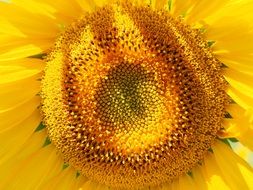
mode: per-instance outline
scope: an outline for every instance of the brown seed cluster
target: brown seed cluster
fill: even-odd
[[[68,162],[83,174],[100,183],[120,189],[131,189],[157,185],[174,179],[187,172],[198,162],[202,159],[205,153],[211,146],[221,128],[221,124],[228,98],[225,92],[225,83],[221,73],[220,63],[211,53],[206,42],[202,39],[201,35],[197,30],[193,30],[179,19],[174,19],[167,12],[151,10],[149,7],[137,6],[127,3],[107,6],[83,17],[66,30],[57,41],[54,49],[48,59],[42,89],[43,104],[42,108],[44,119],[50,138]]]

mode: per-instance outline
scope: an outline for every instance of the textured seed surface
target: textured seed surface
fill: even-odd
[[[225,91],[226,86],[221,71],[221,64],[211,53],[206,42],[202,38],[200,32],[184,24],[182,20],[173,18],[166,12],[152,10],[148,7],[141,7],[126,3],[124,4],[107,6],[85,16],[74,23],[59,37],[48,59],[43,81],[42,92],[43,104],[42,108],[44,119],[50,138],[68,162],[84,175],[100,183],[121,189],[129,189],[156,185],[170,181],[189,171],[197,163],[202,160],[205,153],[211,146],[217,136],[217,132],[221,129],[221,122],[225,112],[225,107],[228,101]]]

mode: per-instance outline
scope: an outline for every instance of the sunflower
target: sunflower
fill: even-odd
[[[0,2],[0,73],[0,155],[0,189],[37,189],[124,190],[211,189],[253,189],[253,171],[244,153],[235,154],[239,151],[232,148],[234,142],[238,143],[247,153],[253,150],[253,32],[252,15],[253,1],[227,0],[220,1],[194,0],[153,0],[149,1],[141,0],[122,1],[110,0],[13,0]]]

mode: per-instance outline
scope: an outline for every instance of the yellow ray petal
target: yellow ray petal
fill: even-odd
[[[28,45],[16,47],[14,47],[9,51],[3,54],[0,54],[0,62],[6,61],[10,61],[14,60],[21,59],[34,55],[42,53],[43,51],[40,47],[30,44],[28,44]]]
[[[33,55],[33,53],[37,54],[41,52],[44,52],[51,48],[53,46],[55,38],[50,38],[44,37],[46,38],[40,37],[32,37],[34,36],[28,37],[22,37],[12,36],[8,34],[2,34],[0,37],[1,44],[0,45],[0,54],[7,53],[18,48],[21,48],[21,52],[24,52],[28,54],[23,55],[21,56],[25,57]],[[26,47],[30,47],[31,51],[31,52],[22,51],[22,49],[25,49]]]
[[[76,0],[76,1],[81,7],[84,12],[91,12],[95,10],[95,5],[93,1],[91,0]]]
[[[41,121],[40,111],[39,110],[35,110],[29,117],[19,124],[7,130],[3,131],[0,132],[0,142],[1,146],[0,153],[0,163],[4,162],[4,161],[9,159],[22,148],[24,144],[27,140],[33,133]]]
[[[228,18],[224,18],[220,19],[218,23],[214,25],[210,25],[207,29],[207,33],[206,34],[208,38],[208,39],[215,40],[215,46],[222,50],[226,50],[229,52],[233,51],[234,52],[244,53],[244,54],[248,53],[252,53],[252,47],[253,45],[248,41],[252,41],[253,37],[252,27],[248,22],[241,20],[230,20],[234,18],[230,17]]]
[[[171,182],[165,183],[161,185],[161,190],[178,190],[179,188],[179,179],[176,179]]]
[[[253,137],[252,139],[253,133],[253,117],[252,112],[248,112],[250,111],[244,109],[238,105],[234,104],[231,104],[227,109],[230,114],[231,114],[233,118],[231,119],[224,119],[223,124],[223,125],[225,128],[228,135],[229,136],[238,138],[242,144],[252,150],[253,150]]]
[[[107,4],[109,2],[106,0],[93,0],[93,1],[97,6],[101,7]]]
[[[46,183],[41,186],[41,190],[46,190],[50,189],[59,190],[73,189],[73,190],[77,189],[79,190],[79,186],[80,188],[84,182],[85,183],[88,179],[87,178],[83,176],[78,176],[77,178],[77,171],[70,166],[67,167],[67,168],[63,170],[57,175],[51,179],[47,181],[46,182]]]
[[[242,71],[240,72],[252,73],[253,71],[253,65],[252,65],[253,55],[251,57],[252,57],[251,59],[248,55],[248,60],[242,59],[244,60],[238,61],[234,61],[228,58],[228,59],[221,56],[218,56],[218,59],[222,59],[226,66],[235,70]],[[242,56],[241,59],[243,58]],[[222,58],[219,58],[220,57]]]
[[[155,9],[167,9],[168,11],[168,0],[152,0],[151,3],[151,7],[153,7]]]
[[[192,0],[173,0],[172,3],[172,12],[174,16],[185,15],[193,5],[193,4]]]
[[[192,173],[194,181],[196,185],[196,189],[199,190],[206,190],[208,187],[208,181],[205,179],[203,174],[201,170],[201,166],[202,167],[204,166],[197,165],[192,169]]]
[[[23,37],[25,37],[25,35],[15,27],[13,25],[12,26],[10,22],[3,17],[3,19],[0,15],[0,33],[1,35],[6,34],[14,36]],[[1,39],[2,41],[2,38]]]
[[[59,31],[59,29],[57,25],[54,20],[47,17],[48,16],[33,13],[26,10],[22,8],[11,3],[6,3],[0,2],[0,9],[6,11],[1,11],[0,16],[0,18],[4,18],[5,20],[9,21],[9,23],[20,31],[26,36],[30,36],[29,37],[33,36],[39,38],[37,37],[42,37],[53,38],[56,36]],[[11,35],[10,31],[5,32]]]
[[[225,75],[226,80],[228,81],[230,85],[227,92],[233,100],[245,109],[251,111],[252,111],[253,107],[253,95],[252,97],[253,91],[252,85],[253,83],[253,74],[252,70],[249,69],[244,71],[238,71],[235,69],[230,68],[226,70]],[[243,68],[246,69],[247,67]]]
[[[33,69],[24,69],[23,67],[17,66],[0,66],[0,84],[10,83],[15,81],[33,76],[41,72],[41,70]]]
[[[46,4],[52,8],[50,9],[54,9],[53,15],[56,19],[56,21],[60,24],[68,25],[69,24],[75,19],[79,18],[83,13],[82,7],[77,1],[77,0],[70,1],[54,0],[55,1],[47,0],[38,0],[37,2],[41,3]],[[87,3],[86,5],[88,5]]]
[[[239,91],[243,94],[250,96],[253,95],[253,85],[252,87],[253,81],[253,71],[252,73],[240,72],[236,70],[229,68],[230,69],[226,69],[225,76],[226,80],[228,81],[230,85]],[[253,103],[252,106],[253,108]]]
[[[52,145],[48,145],[31,155],[26,159],[20,162],[17,166],[14,172],[3,181],[3,189],[11,189],[15,188],[20,189],[38,189],[40,186],[44,181],[49,179],[58,174],[62,169],[62,164],[63,162],[57,152],[54,146]]]
[[[252,153],[253,152],[249,150],[251,149],[249,149],[241,144],[242,143],[237,142],[239,143],[233,143],[233,149],[237,155],[238,155],[242,158],[247,162],[250,163],[250,156]]]
[[[34,133],[33,134],[26,142],[23,146],[23,148],[18,151],[12,158],[4,162],[0,162],[0,166],[1,170],[0,175],[0,181],[3,182],[6,177],[11,175],[15,170],[17,166],[20,162],[28,157],[35,152],[37,152],[43,145],[45,141],[47,135],[45,130],[41,130],[41,131]],[[0,183],[0,187],[2,184],[2,183]]]
[[[207,185],[207,189],[215,189],[230,190],[229,186],[228,185],[224,180],[222,173],[212,153],[207,153],[206,158],[205,156],[204,162],[202,166],[200,166],[201,172],[204,177],[205,182],[206,180]]]
[[[240,65],[245,66],[252,66],[253,54],[253,43],[248,43],[253,41],[253,30],[252,22],[246,19],[242,18],[242,16],[232,16],[234,13],[238,11],[234,11],[229,13],[231,16],[227,16],[222,17],[222,16],[218,19],[214,21],[210,20],[209,26],[207,28],[207,38],[215,41],[214,48],[214,52],[221,61],[228,65],[238,63],[240,69]],[[241,9],[239,5],[237,9]]]
[[[237,19],[241,19],[249,21],[251,21],[253,16],[252,14],[252,10],[253,4],[252,0],[242,0],[244,1],[238,0],[231,0],[233,1],[229,1],[227,5],[216,11],[208,18],[205,20],[211,25],[218,24],[218,20],[222,19],[220,18],[225,18],[232,17],[235,24],[237,20]]]
[[[0,85],[0,110],[4,110],[19,106],[23,104],[34,97],[35,95],[39,93],[40,89],[40,81],[38,81],[39,76],[37,75],[31,77],[23,79],[17,79],[17,81],[11,83],[3,84]]]
[[[228,0],[221,0],[223,1],[217,0],[211,0],[213,1],[207,0],[193,0],[192,3],[193,5],[188,14],[186,18],[187,22],[191,23],[199,21],[204,19],[210,16],[216,11],[223,7],[224,6],[230,1]]]
[[[45,3],[39,2],[35,0],[12,0],[11,2],[16,5],[25,9],[29,12],[33,12],[34,13],[45,15],[51,18],[54,18],[52,13],[56,11],[54,8]]]
[[[88,181],[84,183],[80,189],[81,190],[97,190],[98,186],[98,183],[94,182],[90,180],[88,180]]]
[[[253,106],[253,99],[252,94],[246,94],[248,95],[244,94],[248,92],[242,92],[242,91],[237,89],[234,87],[230,86],[227,90],[227,93],[234,101],[245,109],[248,110],[252,110]]]
[[[30,100],[27,101],[23,104],[17,107],[4,111],[0,111],[0,122],[1,120],[0,127],[0,131],[3,131],[12,128],[12,127],[17,125],[23,121],[31,115],[37,108],[40,104],[40,98],[36,96],[37,97],[34,97]]]
[[[182,176],[179,178],[179,190],[186,190],[184,189],[193,190],[197,190],[197,186],[193,179],[194,178],[186,174]]]
[[[217,142],[213,148],[215,159],[217,163],[217,164],[221,170],[223,176],[227,183],[230,187],[232,189],[252,189],[253,187],[253,181],[252,183],[253,175],[253,170],[246,162],[233,152],[233,150],[225,144],[221,142]]]
[[[12,66],[16,67],[17,66],[21,67],[25,69],[34,69],[42,71],[44,69],[45,65],[46,65],[44,60],[31,58],[23,58],[25,59],[20,59],[8,61],[0,61],[0,66]]]

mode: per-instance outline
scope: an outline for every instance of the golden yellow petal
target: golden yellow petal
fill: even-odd
[[[207,189],[211,189],[216,190],[214,189],[230,190],[230,188],[228,184],[224,180],[221,170],[218,165],[214,157],[213,153],[208,153],[205,158],[202,166],[200,166],[202,174],[204,177],[205,182],[206,180],[207,185]]]
[[[0,55],[0,62],[6,61],[10,61],[14,60],[21,59],[34,55],[38,54],[42,52],[42,49],[37,46],[30,44],[28,45],[26,45],[18,47],[14,47],[9,51],[5,53],[1,54]]]
[[[37,2],[45,4],[50,7],[54,10],[53,15],[56,19],[56,21],[60,24],[68,25],[69,24],[75,19],[79,18],[84,12],[81,8],[85,6],[84,5],[88,5],[87,3],[83,2],[85,4],[82,6],[80,4],[81,0],[72,0],[74,1],[66,0],[65,1],[59,0],[53,0],[55,1],[47,0],[38,0]]]
[[[252,72],[253,48],[253,44],[251,43],[253,39],[253,32],[252,15],[253,1],[231,1],[228,6],[225,7],[219,11],[215,12],[213,16],[206,20],[207,26],[207,38],[216,42],[214,45],[214,52],[220,60],[228,66],[232,65],[233,66],[238,65],[237,69],[241,69],[245,70],[245,66],[251,66],[251,70]]]
[[[153,0],[149,3],[151,3],[151,7],[153,7],[155,9],[164,9],[164,8],[168,10],[168,0]]]
[[[253,169],[249,166],[247,162],[246,162],[233,152],[233,150],[227,145],[222,142],[217,142],[213,148],[214,156],[217,163],[221,171],[223,177],[226,182],[231,189],[252,189],[253,187],[253,181],[252,183],[253,175]]]
[[[204,167],[200,165],[196,165],[192,170],[192,173],[194,181],[196,185],[196,189],[199,190],[206,190],[208,187],[208,182],[204,177],[204,176],[202,172],[202,168],[200,167]]]
[[[0,32],[1,36],[4,34],[8,34],[6,36],[10,35],[14,36],[25,37],[25,35],[15,27],[13,25],[12,26],[10,22],[3,17],[0,16]],[[2,40],[3,39],[2,36],[0,39]]]
[[[45,38],[46,37],[51,39],[55,37],[59,31],[59,29],[57,25],[53,19],[47,17],[47,16],[30,12],[29,12],[21,7],[15,5],[11,3],[6,3],[0,2],[0,10],[4,10],[6,11],[1,11],[0,15],[0,19],[3,19],[8,21],[12,26],[16,28],[25,36],[38,38],[41,37]],[[11,31],[5,31],[6,34],[12,35]]]
[[[16,81],[11,83],[3,84],[0,85],[0,111],[3,110],[10,109],[22,105],[26,102],[30,100],[39,93],[40,89],[40,83],[39,79],[40,75],[34,75],[36,76],[27,77],[23,79],[21,78],[16,78]],[[33,106],[35,107],[39,105],[40,104]]]
[[[186,190],[184,189],[193,190],[198,190],[197,187],[198,187],[194,181],[193,177],[192,177],[187,174],[182,176],[179,178],[179,190]]]
[[[31,37],[27,37],[11,36],[8,34],[4,34],[0,35],[0,43],[1,41],[0,48],[0,54],[8,53],[7,54],[7,55],[11,54],[13,52],[15,53],[15,49],[19,49],[19,51],[16,50],[17,56],[25,57],[32,56],[32,55],[47,51],[48,49],[52,47],[53,43],[54,43],[55,37],[51,38],[45,37],[39,37],[41,36],[33,37],[33,35],[29,36]],[[3,58],[8,59],[6,56],[2,56]],[[15,55],[12,59],[17,57]]]
[[[40,98],[37,96],[36,96],[29,100],[28,100],[24,103],[16,107],[11,108],[6,110],[1,110],[0,113],[0,122],[1,120],[0,127],[0,131],[3,132],[1,131],[7,130],[17,125],[23,121],[27,118],[32,115],[32,114],[37,108],[40,104]]]
[[[241,144],[242,143],[236,142],[238,143],[233,143],[233,146],[232,146],[235,153],[238,155],[247,162],[250,163],[250,157],[252,153],[252,151],[246,147]]]
[[[174,16],[185,15],[193,5],[193,4],[192,0],[173,0],[172,3],[172,9],[171,13],[172,12]]]
[[[47,16],[51,18],[54,18],[52,13],[56,11],[54,8],[45,3],[36,1],[37,0],[21,0],[23,1],[17,0],[12,0],[12,3],[18,6],[23,8],[29,12],[32,12],[37,14],[41,14]]]
[[[217,57],[221,57],[221,60],[222,58],[225,64],[226,62],[226,66],[235,70],[242,71],[240,72],[252,73],[253,71],[253,64],[252,66],[253,55],[245,57],[247,58],[245,60],[244,57],[240,57],[239,59],[241,60],[237,61],[239,60],[235,61],[231,60],[232,59],[222,57],[222,55]]]
[[[240,21],[244,20],[251,21],[253,16],[252,14],[253,2],[252,0],[242,0],[244,1],[238,0],[230,0],[227,5],[222,7],[218,10],[217,10],[209,17],[205,20],[211,25],[213,25],[218,24],[218,20],[223,19],[227,19],[228,22],[230,18],[231,19],[235,19],[236,20],[231,20],[229,21],[234,21],[234,23],[236,23],[235,21],[242,20]],[[248,23],[252,25],[252,22]]]
[[[76,0],[77,3],[81,6],[82,10],[86,12],[90,12],[94,11],[96,6],[92,0]]]
[[[229,88],[227,90],[227,94],[239,105],[245,109],[250,111],[251,110],[252,112],[253,104],[253,99],[252,94],[245,92],[244,92],[241,90],[234,88],[236,87],[229,86]],[[248,94],[245,94],[246,93]]]
[[[180,186],[179,183],[179,179],[175,179],[174,181],[162,184],[158,187],[154,187],[150,189],[152,190],[179,190]]]
[[[37,152],[43,145],[45,141],[46,137],[46,132],[45,130],[41,130],[41,131],[35,133],[31,135],[31,137],[26,141],[24,145],[22,145],[22,149],[19,150],[16,154],[12,156],[12,158],[4,162],[0,162],[1,171],[0,174],[0,181],[3,182],[9,176],[13,173],[15,172],[15,170],[21,161],[25,159],[35,152]],[[4,184],[0,183],[0,186]],[[1,186],[0,188],[1,190]]]
[[[186,18],[187,22],[192,23],[197,22],[203,20],[208,17],[215,12],[224,6],[230,1],[228,0],[211,0],[213,1],[207,0],[192,0],[192,3],[193,5],[188,13]]]
[[[241,143],[245,146],[252,150],[253,150],[253,137],[252,139],[253,133],[253,119],[252,110],[251,112],[248,110],[243,109],[242,107],[236,104],[231,104],[227,109],[230,114],[233,118],[231,119],[224,119],[223,124],[224,128],[225,127],[227,134],[228,132],[228,137],[235,137],[240,140]]]
[[[224,75],[226,79],[229,83],[229,85],[233,86],[236,89],[240,90],[243,94],[248,95],[253,95],[253,85],[252,87],[253,81],[253,72],[251,73],[250,71],[246,72],[235,70],[237,69],[227,68]],[[252,106],[253,108],[253,105]]]
[[[59,174],[47,181],[41,186],[41,190],[46,190],[50,189],[59,190],[73,189],[73,190],[77,189],[79,190],[79,186],[80,187],[88,180],[87,178],[83,176],[78,176],[77,178],[77,171],[70,166],[69,165],[66,169],[62,170]]]
[[[8,66],[19,67],[23,69],[34,70],[42,71],[44,69],[45,65],[46,65],[44,60],[32,58],[23,58],[25,59],[20,59],[8,61],[0,61],[0,66]]]
[[[103,186],[99,184],[90,180],[89,180],[85,182],[80,189],[81,190],[94,190],[101,189],[101,186]],[[104,190],[105,190],[109,189],[108,190],[110,189],[105,186],[104,187]]]
[[[18,187],[18,189],[38,189],[43,182],[55,176],[59,173],[61,172],[62,168],[63,161],[62,161],[55,148],[53,145],[48,145],[38,150],[38,151],[31,155],[26,159],[17,164],[15,169],[14,172],[3,181],[2,182],[2,189],[12,189]]]
[[[0,163],[12,158],[13,155],[23,148],[24,145],[27,140],[34,132],[36,128],[39,124],[41,121],[40,111],[39,110],[35,110],[29,117],[17,125],[13,127],[6,130],[0,132],[0,142],[1,146],[0,153]]]
[[[0,84],[9,83],[24,79],[35,75],[41,72],[41,70],[33,69],[24,69],[23,67],[17,66],[0,66]]]

